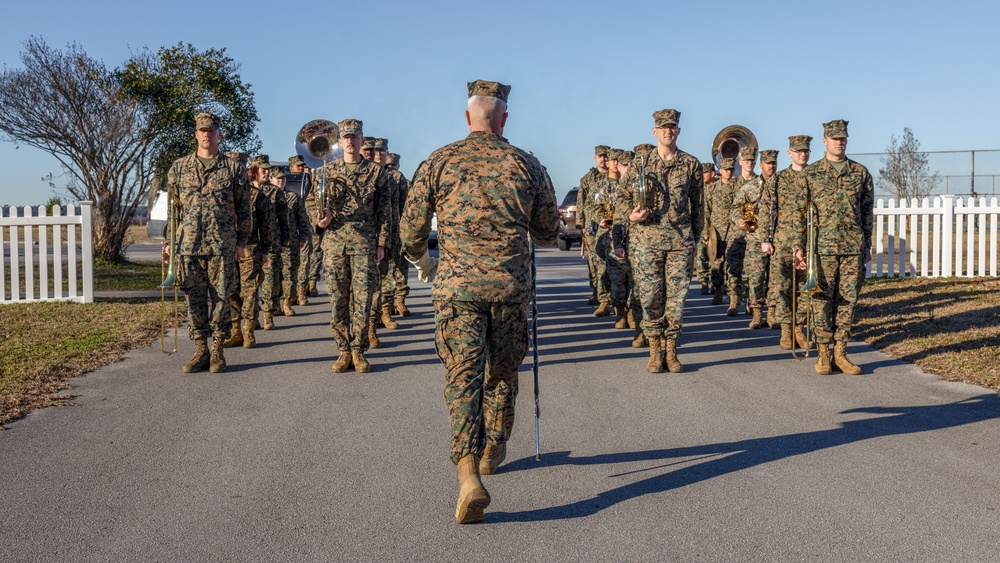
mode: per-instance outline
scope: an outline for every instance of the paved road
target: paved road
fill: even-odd
[[[733,320],[693,291],[681,349],[688,373],[652,376],[644,372],[646,352],[628,348],[629,331],[614,331],[609,319],[594,319],[585,303],[584,265],[575,252],[540,252],[543,460],[535,462],[530,363],[522,366],[522,399],[506,466],[485,481],[494,499],[483,525],[457,526],[453,520],[457,473],[447,458],[448,427],[442,393],[444,374],[431,345],[433,322],[427,285],[415,284],[412,317],[384,336],[385,346],[370,355],[376,371],[367,375],[329,373],[334,356],[327,305],[315,301],[294,318],[278,318],[279,330],[261,333],[259,349],[229,351],[230,373],[183,376],[179,367],[192,354],[189,340],[178,355],[164,356],[157,345],[132,352],[126,360],[75,381],[76,407],[39,410],[0,434],[0,560],[119,561],[483,560],[506,561],[805,561],[998,561],[1000,485],[997,469],[1000,404],[996,392],[944,381],[855,343],[851,354],[874,375],[821,377],[777,347],[778,331],[749,331],[745,315]]]

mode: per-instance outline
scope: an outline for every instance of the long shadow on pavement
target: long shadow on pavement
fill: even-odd
[[[681,464],[691,464],[640,481],[598,493],[594,497],[558,506],[518,512],[488,512],[486,522],[532,522],[587,517],[607,508],[638,497],[673,490],[768,463],[879,437],[927,432],[1000,418],[1000,395],[989,393],[949,404],[905,407],[870,407],[846,410],[840,414],[869,413],[877,416],[860,420],[847,421],[837,428],[794,434],[688,447],[606,454],[576,458],[568,451],[545,453],[540,463],[530,456],[501,467],[502,473],[565,465],[581,466],[664,460],[664,465],[635,471],[652,471],[669,468]]]

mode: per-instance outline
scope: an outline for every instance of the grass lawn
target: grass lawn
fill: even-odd
[[[854,337],[894,357],[917,364],[926,371],[946,378],[1000,390],[1000,279],[976,278],[910,278],[867,280],[858,305]],[[120,360],[128,350],[147,345],[159,338],[161,310],[159,300],[104,300],[91,304],[51,302],[0,306],[0,425],[20,417],[34,408],[67,403],[73,396],[60,392],[70,387],[65,380]],[[95,266],[95,289],[154,289],[160,282],[160,264],[127,264],[118,266]]]

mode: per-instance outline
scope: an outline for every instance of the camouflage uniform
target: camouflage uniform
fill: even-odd
[[[582,234],[583,243],[587,251],[588,271],[591,285],[597,295],[599,302],[609,302],[611,298],[607,286],[600,281],[606,274],[606,266],[598,255],[597,250],[597,225],[600,221],[599,215],[594,204],[594,196],[597,190],[609,181],[606,173],[600,173],[597,168],[591,168],[580,180],[577,198],[577,216],[576,223]],[[595,148],[595,154],[607,154],[609,147],[601,145]]]
[[[202,163],[195,153],[175,160],[167,174],[168,189],[177,203],[180,221],[178,250],[183,276],[183,286],[188,302],[189,336],[192,340],[205,339],[210,335],[221,341],[229,335],[231,328],[230,289],[235,273],[235,247],[246,247],[251,228],[250,202],[245,168],[239,163],[220,154],[207,166]]]
[[[397,299],[409,295],[408,275],[409,271],[409,263],[402,254],[402,245],[397,228],[393,244],[391,257],[393,261],[393,267],[392,292],[389,298],[394,294]],[[409,183],[405,176],[397,170],[389,170],[397,186],[397,198],[395,202],[397,220],[402,216],[409,190]]]
[[[368,350],[369,309],[377,281],[376,247],[385,247],[388,241],[390,208],[388,178],[383,167],[363,158],[352,172],[342,159],[327,164],[319,173],[326,175],[323,207],[333,212],[333,221],[324,229],[317,226],[316,231],[321,241],[324,263],[323,271],[331,302],[331,327],[339,352]]]
[[[872,177],[866,167],[848,158],[845,173],[839,173],[825,157],[807,167],[804,173],[806,187],[812,203],[816,206],[818,231],[817,242],[817,275],[820,291],[813,299],[814,327],[816,343],[845,342],[849,340],[854,318],[854,311],[865,270],[863,258],[865,252],[871,248],[874,210],[874,190]],[[800,233],[796,248],[806,248],[805,228],[797,228],[795,232]]]
[[[751,178],[747,179],[742,176],[735,177],[737,188],[734,194],[730,210],[729,232],[727,238],[726,259],[727,291],[731,298],[735,295],[743,299],[745,288],[742,278],[744,273],[744,263],[748,246],[747,231],[739,227],[739,222],[742,218],[742,209],[745,201],[739,198],[736,194],[741,192],[746,184],[750,184],[752,188],[758,186],[758,174],[751,172]]]
[[[695,274],[697,278],[703,286],[707,287],[711,285],[711,267],[708,257],[707,244],[703,241],[703,237],[698,237],[696,243]],[[706,186],[701,204],[702,208],[702,217],[706,216],[705,208],[708,196],[708,186]],[[710,171],[714,171],[714,164],[710,162],[704,162],[702,165],[702,173],[705,174]]]
[[[306,277],[303,281],[312,285],[318,282],[322,271],[323,261],[322,246],[318,235],[312,235],[311,255],[309,261],[309,267]],[[312,189],[305,198],[304,205],[308,216],[313,226],[318,221],[319,215],[319,211],[316,205],[316,198]],[[318,176],[314,186],[318,186]]]
[[[627,258],[618,258],[614,251],[613,230],[616,222],[627,222],[627,217],[623,220],[617,212],[619,206],[631,204],[628,170],[626,174],[612,182],[610,191],[611,209],[615,217],[611,229],[601,229],[609,232],[605,235],[607,239],[606,260],[612,306],[624,309],[628,306],[630,291],[633,285],[632,272]],[[621,151],[617,159],[619,163],[630,163],[633,157],[629,151]]]
[[[274,210],[272,223],[273,243],[270,248],[268,263],[263,267],[264,273],[264,280],[261,285],[262,303],[262,308],[265,313],[273,313],[282,309],[280,302],[281,295],[282,251],[288,247],[290,233],[289,229],[287,204],[285,198],[280,195],[284,192],[272,184],[268,183],[259,186],[270,201]]]
[[[773,314],[769,308],[769,318],[773,315],[774,320],[780,324],[794,324],[791,315],[791,300],[792,280],[794,274],[799,290],[805,280],[805,272],[794,269],[793,251],[800,238],[800,234],[795,230],[805,223],[804,215],[806,206],[807,192],[804,180],[804,171],[798,172],[791,167],[776,173],[776,180],[766,201],[762,202],[762,210],[767,203],[765,216],[769,218],[769,240],[775,249],[771,257],[771,274],[769,294],[774,296],[774,305]],[[798,297],[796,326],[804,324],[806,313],[805,305],[806,299],[801,292],[797,292]]]
[[[710,264],[710,275],[714,292],[719,296],[726,281],[726,274],[727,268],[725,263],[731,229],[730,222],[730,214],[736,190],[736,181],[731,178],[728,183],[720,179],[705,188],[705,231],[701,238],[707,238],[708,228],[715,228],[718,233],[719,248],[715,261]]]
[[[300,263],[297,275],[298,283],[308,294],[308,287],[310,279],[310,274],[314,269],[312,264],[314,249],[314,241],[312,225],[314,220],[314,212],[309,209],[307,202],[309,196],[312,188],[310,177],[303,173],[301,204],[306,213],[309,235],[306,237],[304,246],[300,249]]]
[[[300,245],[304,245],[311,237],[311,221],[307,213],[302,199],[294,192],[286,189],[283,193],[287,215],[287,222],[289,229],[288,246],[282,250],[282,290],[283,298],[287,300],[296,300],[298,291],[300,262],[301,258]]]
[[[533,293],[529,244],[552,247],[557,241],[559,217],[555,193],[545,168],[529,153],[513,146],[505,138],[489,132],[473,131],[464,139],[434,151],[416,170],[400,226],[405,256],[415,262],[427,252],[427,242],[434,212],[438,221],[440,262],[432,293],[436,315],[435,348],[448,373],[445,394],[452,427],[451,458],[455,464],[468,455],[481,456],[486,445],[497,446],[507,443],[513,426],[515,401],[518,389],[518,368],[528,348],[527,313]],[[484,94],[506,100],[507,86],[478,81],[469,85],[470,96]]]
[[[631,224],[629,231],[629,243],[632,254],[637,256],[637,267],[633,274],[642,305],[642,329],[647,338],[675,340],[681,335],[683,310],[691,280],[691,256],[694,250],[694,240],[700,236],[703,183],[700,163],[695,157],[678,149],[671,161],[663,161],[656,152],[649,153],[646,165],[647,205],[650,215],[644,222]],[[617,207],[617,218],[624,221],[634,206],[627,202]]]
[[[252,214],[252,226],[246,249],[246,255],[239,262],[240,291],[232,294],[232,313],[234,321],[241,319],[256,319],[258,307],[258,290],[263,278],[263,269],[262,258],[268,254],[273,243],[273,207],[268,197],[258,188],[252,184],[248,184]]]
[[[766,293],[765,282],[765,276],[769,264],[767,255],[762,252],[761,245],[767,233],[767,228],[765,211],[767,207],[766,195],[772,190],[774,182],[774,176],[767,180],[758,175],[754,180],[746,181],[736,193],[733,199],[732,214],[732,221],[735,228],[741,230],[738,226],[743,219],[743,203],[750,203],[755,206],[758,226],[753,232],[744,231],[745,247],[743,261],[743,269],[747,276],[747,287],[748,291],[747,310],[764,307]]]

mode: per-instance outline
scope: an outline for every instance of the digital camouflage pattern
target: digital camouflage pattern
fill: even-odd
[[[189,335],[192,339],[207,338],[210,334],[223,339],[228,337],[231,326],[231,313],[229,299],[235,279],[235,248],[246,246],[251,230],[251,213],[245,168],[238,162],[220,154],[207,166],[203,165],[195,153],[175,160],[167,174],[167,188],[176,203],[180,222],[178,250],[184,275],[183,288],[187,297],[189,321]]]
[[[863,257],[871,248],[874,211],[874,189],[872,177],[866,167],[850,159],[843,174],[838,173],[825,157],[805,168],[805,181],[811,201],[815,206],[816,213],[818,262],[817,275],[821,292],[813,298],[816,342],[848,341],[854,319],[854,309],[865,272]],[[805,248],[805,228],[795,229],[799,234],[798,248]]]
[[[800,290],[805,280],[805,273],[794,269],[793,251],[801,236],[796,230],[806,225],[805,212],[808,193],[804,178],[804,171],[796,171],[790,166],[776,174],[777,178],[765,203],[768,210],[769,224],[769,238],[774,247],[774,253],[771,258],[771,266],[769,295],[774,296],[774,309],[772,313],[774,320],[782,324],[791,324],[791,294],[793,274]],[[805,318],[805,296],[800,296],[797,308],[799,312],[796,323],[801,324]]]
[[[425,254],[433,214],[437,213],[439,265],[432,292],[436,314],[435,347],[447,371],[446,399],[452,427],[451,453],[453,462],[468,454],[481,455],[485,444],[505,444],[512,428],[517,390],[517,370],[528,348],[527,309],[534,294],[529,243],[552,247],[557,241],[559,214],[554,189],[545,169],[534,156],[510,144],[505,138],[489,132],[473,131],[465,139],[436,150],[416,170],[401,223],[403,251],[408,259],[416,260]]]
[[[250,209],[245,168],[241,164],[220,154],[208,167],[203,166],[194,153],[174,161],[168,173],[167,186],[178,206],[180,221],[179,251],[181,255],[233,255],[235,248],[245,246],[251,229]]]
[[[434,300],[527,302],[531,297],[529,237],[537,246],[551,246],[556,243],[559,221],[558,207],[553,187],[546,171],[534,156],[510,144],[501,136],[484,132],[473,132],[465,139],[436,150],[418,168],[414,176],[401,226],[404,255],[414,262],[426,252],[432,217],[437,212],[438,238],[440,262],[432,294]],[[478,189],[468,189],[470,184],[476,185]]]
[[[311,189],[312,189],[310,176],[303,174],[303,180],[302,193],[306,195],[300,199],[305,212],[309,228],[309,236],[305,239],[305,243],[300,252],[300,265],[298,270],[297,277],[300,286],[308,285],[311,273],[313,270],[314,235],[313,225],[315,221],[315,206],[314,201],[310,208],[309,202]],[[302,164],[302,158],[297,156],[291,158],[298,158],[299,164]],[[290,164],[292,164],[292,159],[290,159]]]
[[[309,268],[303,281],[312,282],[318,282],[321,277],[323,262],[322,247],[319,235],[316,234],[315,227],[319,217],[315,194],[310,190],[305,199],[305,207],[313,229],[311,248],[311,255],[309,261]]]
[[[435,348],[440,359],[447,368],[447,382],[444,396],[448,407],[452,433],[450,453],[453,464],[470,453],[480,457],[486,444],[498,445],[508,442],[513,427],[518,386],[518,368],[528,349],[528,302],[485,302],[435,301]]]
[[[409,294],[408,276],[409,270],[409,263],[402,254],[402,243],[397,229],[397,235],[393,242],[393,249],[392,258],[394,263],[393,276],[393,288],[395,296],[405,296]],[[404,175],[397,170],[392,170],[392,175],[397,183],[398,189],[397,193],[398,197],[396,201],[397,213],[397,217],[402,217],[409,191],[410,186],[409,182]]]
[[[406,195],[403,191],[409,189],[405,177],[397,171],[385,168],[386,173],[389,177],[391,222],[389,239],[386,246],[384,265],[380,265],[381,279],[381,297],[379,307],[386,303],[392,305],[396,280],[396,258],[401,252],[401,242],[399,232],[399,223],[403,206],[400,202],[401,197],[405,199]],[[372,311],[377,315],[381,313]]]
[[[702,239],[706,238],[710,228],[717,229],[719,243],[715,261],[709,264],[710,272],[710,278],[713,288],[717,291],[721,290],[726,281],[726,266],[725,262],[728,245],[727,241],[730,233],[730,225],[729,218],[737,186],[736,179],[732,178],[726,183],[720,178],[707,187],[704,198],[705,208],[705,228],[703,232]],[[708,253],[706,248],[706,258]]]
[[[231,299],[232,317],[235,323],[240,319],[252,319],[256,317],[258,306],[257,299],[261,282],[263,281],[263,270],[262,257],[267,255],[273,242],[273,207],[269,198],[256,186],[248,184],[252,213],[252,227],[246,248],[246,256],[238,262],[239,286],[233,290]]]
[[[589,272],[592,285],[596,291],[599,302],[610,302],[610,281],[607,275],[607,263],[598,253],[598,227],[600,215],[595,206],[595,195],[603,185],[609,182],[607,173],[602,173],[595,167],[589,170],[580,180],[577,201],[577,225],[582,233],[583,243],[586,247]],[[600,145],[596,150],[603,149],[605,156],[610,149]]]
[[[286,298],[297,296],[301,255],[300,245],[304,245],[311,239],[312,229],[312,223],[306,211],[303,200],[294,192],[282,189],[288,215],[287,220],[289,228],[289,242],[288,247],[282,250],[282,295]]]
[[[691,262],[696,239],[701,236],[703,221],[701,204],[704,188],[700,162],[696,158],[679,149],[671,160],[665,161],[655,152],[649,153],[646,164],[647,205],[650,215],[645,221],[628,225],[628,244],[631,252],[637,255],[637,267],[632,273],[634,284],[638,287],[642,309],[642,330],[647,337],[663,337],[676,340],[681,334],[683,309],[691,279]],[[616,220],[624,226],[633,207],[631,195],[636,174],[632,172],[626,181],[619,204],[616,208]],[[661,119],[672,119],[665,113]]]
[[[750,203],[754,208],[758,226],[756,230],[745,235],[744,271],[747,277],[747,309],[764,308],[767,290],[765,285],[769,264],[769,256],[762,252],[761,243],[769,237],[769,219],[770,195],[775,184],[776,175],[766,180],[761,176],[757,176],[756,180],[745,182],[734,196],[733,219],[736,225],[743,219],[742,203]]]
[[[263,265],[264,277],[261,287],[262,303],[262,309],[266,312],[281,311],[282,273],[283,269],[282,252],[289,244],[289,233],[288,212],[286,200],[281,194],[282,190],[270,183],[265,183],[258,186],[270,200],[273,210],[272,231],[273,239],[267,263]]]
[[[331,306],[331,326],[339,351],[358,350],[368,350],[369,311],[377,282],[376,250],[378,246],[385,247],[389,239],[391,211],[389,180],[384,168],[369,160],[363,158],[352,171],[342,159],[328,163],[319,173],[327,175],[322,207],[330,210],[333,216],[331,223],[325,229],[316,227],[323,253],[323,275],[330,294]]]
[[[631,271],[627,259],[618,258],[614,253],[613,230],[615,224],[623,221],[616,217],[611,228],[600,228],[598,235],[598,253],[605,261],[611,304],[616,307],[626,307],[632,282],[631,277]],[[627,189],[626,185],[628,181],[627,176],[611,181],[609,190],[610,204],[613,215],[623,200],[631,201],[631,191]]]

